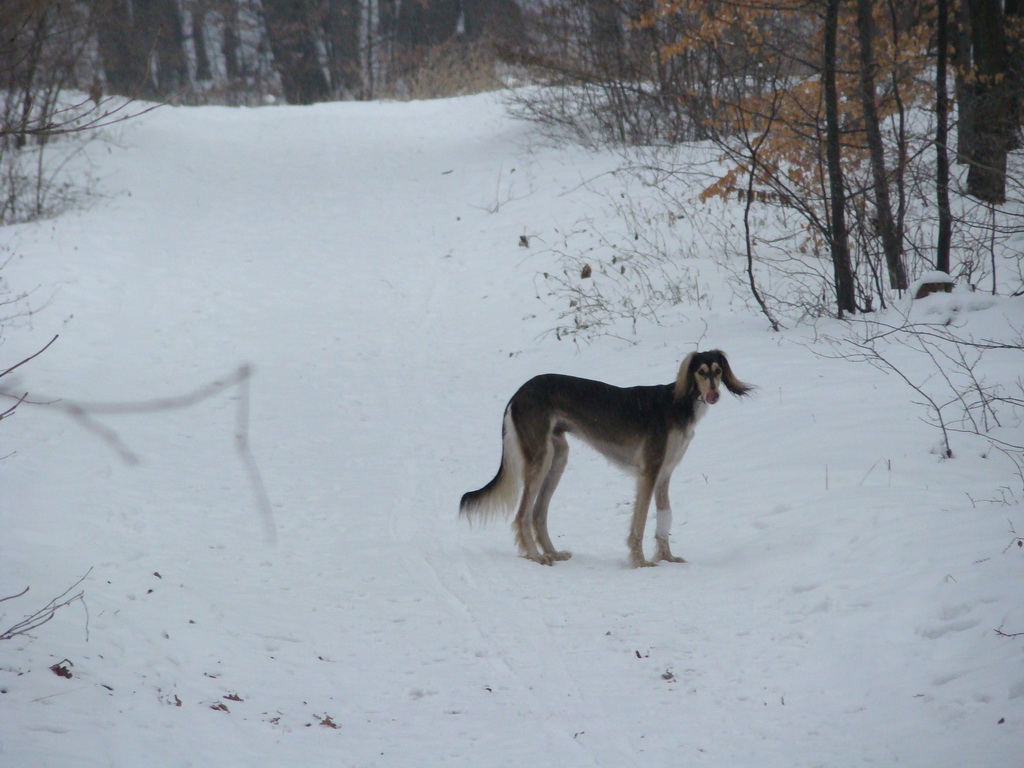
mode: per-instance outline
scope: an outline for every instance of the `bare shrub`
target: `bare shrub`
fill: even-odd
[[[52,620],[58,611],[77,602],[84,606],[84,589],[71,594],[91,573],[92,567],[85,574],[61,594],[49,601],[46,605],[32,613],[25,616],[19,621],[0,631],[0,640],[9,640],[16,637],[28,635],[35,630]],[[0,603],[17,599],[28,593],[31,588],[27,587],[15,595],[0,598]],[[86,631],[88,636],[88,622],[86,622]]]
[[[710,309],[711,298],[697,267],[673,230],[677,222],[674,213],[653,203],[640,203],[640,196],[611,196],[607,198],[612,215],[612,224],[599,226],[592,220],[580,220],[572,227],[559,233],[559,240],[547,250],[558,259],[558,271],[543,273],[540,277],[546,297],[556,303],[559,323],[550,331],[559,339],[588,342],[606,335],[629,339],[635,338],[642,323],[661,324],[667,314],[684,305]]]
[[[1024,416],[1024,381],[1018,376],[1000,376],[999,371],[1020,371],[1024,362],[1024,329],[1007,324],[1003,338],[977,338],[958,327],[957,317],[964,301],[967,306],[985,299],[975,294],[955,294],[947,299],[949,310],[944,316],[941,312],[933,320],[912,319],[908,313],[893,321],[880,318],[851,322],[845,335],[824,338],[832,351],[818,354],[869,364],[902,380],[914,393],[913,402],[924,409],[924,421],[939,430],[942,438],[939,453],[948,460],[955,457],[954,443],[957,436],[981,440],[983,456],[992,448],[1007,457],[1013,465],[1024,490],[1024,446],[1019,427]]]
[[[5,44],[0,47],[0,225],[56,215],[75,203],[90,185],[82,173],[68,174],[67,169],[80,152],[85,137],[93,135],[96,129],[132,117],[131,101],[117,97],[104,97],[99,80],[83,88],[80,82],[85,64],[91,55],[92,33],[89,5],[66,0],[26,0],[22,2],[0,4],[0,30]]]
[[[406,74],[398,77],[384,92],[388,97],[412,100],[446,98],[469,95],[503,89],[505,84],[499,75],[501,64],[493,46],[487,41],[464,42],[454,39],[417,54],[415,62],[405,67]]]
[[[611,144],[634,145],[689,140],[699,137],[699,120],[708,110],[713,62],[706,56],[665,57],[662,50],[691,26],[688,18],[655,13],[655,6],[646,0],[570,0],[566,2],[539,1],[524,8],[524,33],[514,42],[503,47],[503,55],[529,73],[529,80],[541,87],[517,90],[510,101],[515,114],[539,123],[553,135],[590,145]]]

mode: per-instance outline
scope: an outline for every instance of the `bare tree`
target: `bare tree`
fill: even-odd
[[[88,132],[130,116],[132,107],[125,99],[105,97],[98,88],[87,95],[70,90],[81,85],[77,78],[88,57],[91,26],[88,8],[72,0],[21,0],[12,4],[0,4],[0,33],[6,43],[0,47],[0,224],[26,220],[48,215],[73,202],[77,184],[55,184],[54,179],[61,167],[47,162],[55,154],[65,157],[74,148],[64,143],[62,153],[55,153],[56,138]]]
[[[363,69],[361,62],[360,50],[364,3],[360,0],[324,0],[323,21],[323,36],[331,82],[332,91],[337,97],[363,98],[365,93]]]
[[[830,196],[830,246],[835,278],[835,287],[839,317],[857,311],[846,221],[846,197],[841,156],[839,109],[838,105],[839,97],[836,80],[839,0],[826,0],[824,22],[823,77],[826,129],[826,154]]]
[[[902,235],[893,212],[889,191],[890,180],[885,160],[885,153],[876,99],[876,83],[875,72],[877,64],[874,52],[873,40],[877,32],[873,20],[872,0],[857,0],[857,24],[859,48],[859,64],[860,96],[864,114],[864,125],[873,179],[873,191],[878,230],[881,237],[891,288],[906,289],[908,282],[902,254]]]
[[[1000,204],[1006,201],[1007,158],[1020,126],[1021,78],[1020,43],[1012,39],[1024,11],[1018,0],[965,0],[970,26],[972,77],[965,84],[970,89],[971,117],[966,126],[961,126],[963,155],[969,166],[967,185],[967,193],[989,203]]]
[[[321,62],[316,39],[317,9],[311,0],[265,0],[263,7],[267,33],[286,99],[290,104],[309,104],[327,99],[330,95],[330,88]]]
[[[190,85],[189,72],[184,46],[185,37],[182,16],[177,0],[90,0],[106,88],[110,92],[126,96],[163,100],[179,96]]]
[[[950,249],[952,233],[952,216],[949,191],[949,163],[948,140],[949,105],[947,89],[948,54],[950,44],[949,35],[949,13],[948,0],[937,0],[937,23],[936,30],[937,59],[936,63],[935,100],[936,125],[935,134],[936,164],[936,196],[938,212],[935,265],[936,269],[946,273],[950,273]]]

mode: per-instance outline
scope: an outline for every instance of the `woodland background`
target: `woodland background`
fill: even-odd
[[[0,7],[0,99],[0,223],[53,214],[73,196],[45,156],[47,143],[61,135],[86,131],[139,112],[131,102],[241,105],[448,96],[512,86],[509,105],[519,114],[577,142],[646,149],[631,156],[633,171],[672,208],[681,208],[671,179],[679,174],[706,173],[705,197],[733,198],[744,211],[738,252],[746,258],[750,295],[775,328],[785,315],[850,314],[886,306],[888,291],[905,289],[914,276],[935,268],[974,288],[1000,291],[995,265],[1022,224],[1012,202],[1021,196],[1012,156],[1020,144],[1024,73],[1024,4],[1018,0],[758,0],[742,3],[683,0],[546,0],[524,3],[507,0],[15,0]],[[754,205],[785,209],[790,237],[759,242],[750,218]],[[695,143],[716,147],[720,164],[709,171],[677,159],[671,148]],[[575,307],[608,308],[602,298],[578,283],[562,285]],[[641,294],[652,273],[636,257],[638,278],[623,290]],[[663,262],[672,255],[640,250],[634,255]]]

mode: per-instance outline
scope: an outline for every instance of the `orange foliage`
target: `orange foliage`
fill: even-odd
[[[812,199],[824,196],[818,186],[823,159],[824,107],[820,78],[823,32],[820,3],[788,0],[748,0],[740,3],[717,0],[653,0],[653,8],[634,25],[640,28],[660,25],[673,32],[673,39],[660,50],[663,60],[679,56],[704,56],[716,62],[723,82],[716,92],[729,94],[711,99],[709,132],[731,147],[730,157],[755,159],[749,153],[757,146],[755,183]],[[934,5],[921,1],[876,0],[874,5],[877,106],[883,120],[930,97],[931,87],[923,75],[931,64],[928,47],[935,26]],[[837,86],[840,94],[844,167],[852,171],[867,161],[858,75],[857,35],[846,31],[856,29],[854,3],[846,3],[841,11]],[[730,168],[702,192],[701,200],[727,196],[747,169],[741,160],[734,160]]]

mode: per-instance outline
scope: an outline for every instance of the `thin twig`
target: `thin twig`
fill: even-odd
[[[31,589],[27,587],[19,593],[6,597],[0,598],[0,602],[4,602],[4,601],[16,599],[24,595]]]
[[[47,344],[35,353],[0,373],[0,377],[6,376],[19,367],[29,362],[43,353],[59,338],[59,334],[53,337]]]
[[[91,566],[86,573],[60,595],[51,600],[46,606],[13,625],[0,633],[0,640],[8,640],[20,635],[25,635],[42,626],[52,620],[57,611],[77,601],[84,602],[84,591],[80,591],[68,599],[63,599],[89,576],[92,570]],[[28,587],[18,595],[14,595],[3,599],[5,600],[24,595],[28,592]]]
[[[25,402],[28,396],[28,392],[24,392],[21,396],[17,397],[14,405],[0,413],[0,420],[9,417],[21,404]]]
[[[1001,637],[1008,638],[1013,638],[1020,637],[1024,636],[1024,632],[1008,633],[1004,632],[998,628],[994,630],[996,634]]]

